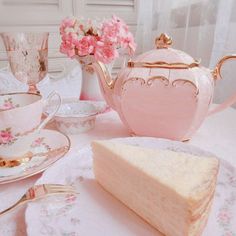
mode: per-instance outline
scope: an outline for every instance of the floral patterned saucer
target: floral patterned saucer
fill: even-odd
[[[77,189],[80,194],[76,197],[69,195],[65,197],[54,197],[38,202],[30,203],[26,211],[27,235],[31,236],[38,235],[71,235],[102,236],[106,235],[119,236],[135,236],[139,235],[152,236],[161,236],[161,234],[121,203],[100,187],[95,180],[92,169],[92,152],[90,147],[86,147],[78,152],[73,153],[66,158],[61,160],[54,166],[47,170],[41,178],[37,181],[37,185],[47,182],[66,184],[73,184]],[[220,168],[215,196],[209,219],[206,227],[202,236],[236,236],[236,169],[225,161],[221,160]],[[197,155],[209,155],[209,153],[193,146],[178,142],[154,138],[138,137],[117,139],[115,140],[132,145],[173,150],[191,153]]]
[[[0,167],[0,184],[8,183],[20,180],[39,173],[46,169],[62,157],[67,153],[70,147],[70,141],[68,137],[61,133],[54,130],[44,129],[40,131],[40,132],[32,143],[29,151],[34,155],[30,161],[15,167]]]

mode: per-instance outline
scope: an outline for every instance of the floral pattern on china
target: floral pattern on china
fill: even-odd
[[[27,132],[25,133],[19,134],[21,133],[14,134],[13,135],[12,130],[11,128],[7,128],[3,130],[0,130],[0,146],[3,145],[9,145],[13,144],[17,140],[19,136],[23,136],[27,134]],[[31,145],[32,148],[37,147],[41,145],[44,145],[43,140],[45,138],[39,138],[35,140]]]
[[[12,134],[11,128],[6,128],[5,130],[1,130],[0,133],[0,146],[3,145],[10,145],[14,143],[17,139],[18,134],[14,135],[15,134]]]
[[[70,142],[69,138],[60,132],[53,130],[43,129],[39,132],[36,132],[35,137],[30,144],[29,148],[25,154],[17,159],[12,160],[12,159],[0,159],[0,167],[2,167],[0,172],[0,185],[16,181],[17,180],[23,179],[41,172],[51,165],[66,154],[70,148]],[[19,158],[23,157],[23,159]]]
[[[8,110],[19,107],[21,105],[17,104],[14,104],[14,103],[11,97],[10,97],[6,99],[5,99],[3,104],[1,105],[0,106],[0,111],[3,110]]]
[[[31,143],[31,148],[46,148],[44,149],[48,151],[52,149],[50,147],[45,141],[45,137],[40,137],[33,141],[32,145]]]
[[[79,194],[77,199],[68,200],[68,195],[63,198],[54,197],[45,201],[30,204],[26,212],[27,231],[28,235],[35,235],[37,231],[44,235],[100,235],[117,235],[115,236],[143,235],[148,236],[161,235],[151,227],[145,228],[146,223],[138,221],[137,215],[134,219],[130,214],[130,210],[119,204],[121,203],[112,197],[96,184],[92,168],[93,162],[91,147],[85,147],[78,152],[77,150],[65,159],[60,161],[57,166],[46,171],[44,175],[37,182],[42,183],[53,181],[57,183],[70,184],[75,186]],[[218,176],[216,191],[209,219],[202,236],[235,236],[236,230],[236,226],[235,222],[236,218],[235,212],[236,206],[236,169],[231,165],[222,159]],[[152,148],[166,149],[179,152],[186,152],[195,155],[207,155],[211,154],[196,147],[179,142],[161,139],[156,139],[148,137],[136,137],[132,138],[122,138],[114,140],[131,145]],[[124,222],[130,222],[134,227],[130,228],[128,224],[120,224],[119,218]],[[111,209],[114,217],[111,218]],[[68,169],[72,170],[68,173]],[[65,221],[67,226],[65,229]],[[114,231],[114,228],[119,229]]]

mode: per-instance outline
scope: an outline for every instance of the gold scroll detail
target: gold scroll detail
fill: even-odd
[[[158,80],[159,80],[164,83],[165,86],[168,86],[169,84],[169,80],[164,76],[156,76],[149,78],[147,81],[147,85],[150,85],[148,86],[152,85],[153,81]]]
[[[188,84],[194,87],[195,89],[195,96],[196,98],[199,93],[199,90],[195,84],[193,82],[186,79],[177,79],[170,83],[169,79],[164,76],[155,76],[150,78],[146,81],[142,78],[138,77],[134,77],[127,79],[129,80],[124,81],[122,85],[122,89],[124,89],[126,83],[130,82],[131,81],[140,81],[140,85],[142,86],[144,85],[151,86],[155,80],[161,81],[166,86],[171,86],[176,87],[176,86],[178,82],[182,82],[184,84],[182,85]]]
[[[83,60],[79,59],[79,61],[82,67],[82,70],[84,70],[90,74],[93,74],[94,72],[94,67],[93,69],[92,64],[86,64]]]
[[[129,61],[127,65],[130,68],[154,68],[171,69],[190,69],[195,67],[199,67],[200,63],[200,60],[195,60],[194,62],[190,64],[180,63],[179,62],[173,63],[168,63],[163,61],[153,62],[139,62]]]
[[[176,87],[176,84],[179,82],[183,82],[184,86],[186,84],[190,84],[191,85],[195,88],[196,92],[195,95],[196,93],[196,97],[199,93],[199,90],[195,84],[191,81],[184,79],[177,79],[172,82],[172,86]]]

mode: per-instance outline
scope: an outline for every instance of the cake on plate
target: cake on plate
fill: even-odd
[[[92,143],[93,157],[93,165],[95,177],[100,185],[159,231],[168,236],[197,236],[201,235],[208,218],[214,194],[219,166],[219,160],[214,157],[200,157],[185,153],[166,150],[144,148],[136,146],[127,145],[112,141],[97,141]]]

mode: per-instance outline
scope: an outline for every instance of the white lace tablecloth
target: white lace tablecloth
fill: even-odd
[[[202,126],[189,143],[216,154],[220,158],[228,161],[232,165],[236,166],[236,110],[229,108],[221,113],[207,118]],[[74,155],[75,152],[89,144],[93,139],[108,139],[118,137],[127,137],[128,134],[125,128],[119,119],[118,115],[113,111],[98,116],[95,129],[87,133],[71,136],[72,146],[71,151],[66,155]],[[40,174],[28,179],[5,185],[0,186],[0,210],[3,210],[14,202],[32,185],[42,176]],[[27,235],[25,225],[25,205],[14,212],[0,218],[0,236],[10,236],[12,235],[19,236]]]

